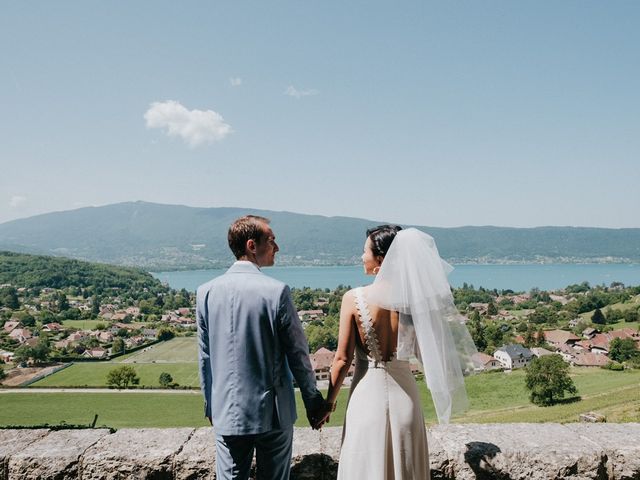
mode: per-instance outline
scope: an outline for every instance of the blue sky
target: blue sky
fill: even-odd
[[[640,93],[640,2],[631,1],[603,2],[580,1],[336,2],[133,2],[3,2],[0,17],[0,132],[0,222],[51,211],[134,200],[202,206],[237,206],[356,217],[433,226],[488,225],[521,226],[562,225],[640,228]]]

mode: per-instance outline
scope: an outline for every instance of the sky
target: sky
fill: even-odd
[[[42,1],[1,3],[0,12],[0,223],[41,213],[135,200],[205,207],[232,206],[449,227],[466,225],[640,227],[640,2],[634,1],[389,1],[186,1]]]

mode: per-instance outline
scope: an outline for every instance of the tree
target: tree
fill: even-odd
[[[632,338],[628,338],[622,339],[618,338],[614,338],[610,343],[609,348],[609,357],[613,360],[618,362],[622,362],[631,359],[637,355],[638,351],[635,342]]]
[[[498,314],[498,310],[494,302],[489,302],[488,304],[487,311],[487,315],[494,316]]]
[[[16,288],[11,286],[0,288],[0,307],[6,307],[10,309],[14,310],[18,309],[20,305],[18,296]]]
[[[537,331],[536,336],[536,346],[540,347],[545,345],[546,341],[544,330],[541,326]]]
[[[487,348],[488,344],[485,333],[485,327],[482,322],[479,312],[474,310],[469,319],[469,329],[473,340],[476,347],[479,351],[483,351]]]
[[[171,386],[173,382],[173,378],[170,374],[166,372],[162,372],[159,377],[159,384],[163,387],[167,388]]]
[[[56,296],[56,305],[59,313],[68,310],[69,308],[69,303],[65,293],[61,292],[57,292],[59,293]]]
[[[107,375],[107,385],[120,389],[127,388],[131,385],[138,385],[140,380],[136,373],[135,369],[131,366],[127,365],[122,365],[109,371]]]
[[[0,382],[4,380],[7,376],[6,372],[5,372],[3,367],[1,365],[0,367]]]
[[[604,315],[600,309],[596,308],[591,318],[592,323],[602,325],[606,324],[606,319]]]
[[[100,302],[99,297],[95,296],[94,296],[92,300],[92,304],[91,311],[92,316],[96,317],[99,315],[100,311]]]
[[[166,328],[162,328],[158,330],[157,336],[158,340],[163,341],[171,340],[175,337],[175,333],[172,329]]]
[[[528,327],[526,332],[524,336],[524,345],[529,348],[535,345],[536,343],[535,331],[533,325],[530,324]]]
[[[30,346],[26,345],[22,345],[14,352],[14,356],[13,360],[16,365],[20,365],[25,364],[33,357],[33,350]]]
[[[37,343],[32,349],[31,355],[33,359],[38,363],[42,363],[47,361],[50,353],[50,342],[48,336],[44,333],[42,333],[39,338]]]
[[[549,355],[534,359],[527,369],[525,380],[526,387],[530,392],[530,399],[532,403],[542,406],[549,406],[555,404],[559,399],[564,398],[565,393],[576,394],[577,390],[569,374],[569,367],[559,355]]]
[[[125,352],[125,343],[123,339],[119,337],[116,337],[113,341],[111,351],[112,354],[120,354]]]

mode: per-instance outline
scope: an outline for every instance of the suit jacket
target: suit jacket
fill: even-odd
[[[264,433],[275,428],[288,428],[297,419],[292,374],[300,388],[305,407],[314,411],[322,405],[322,396],[316,387],[315,375],[310,363],[308,344],[291,298],[289,286],[265,275],[252,262],[238,261],[225,274],[198,287],[196,309],[199,346],[199,370],[201,387],[205,400],[205,415],[211,418],[217,435],[240,435]]]

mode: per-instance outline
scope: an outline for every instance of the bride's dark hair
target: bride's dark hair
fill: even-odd
[[[367,237],[371,239],[371,249],[374,256],[380,256],[384,257],[389,249],[393,240],[398,232],[403,228],[396,225],[381,225],[367,230],[366,233]]]

